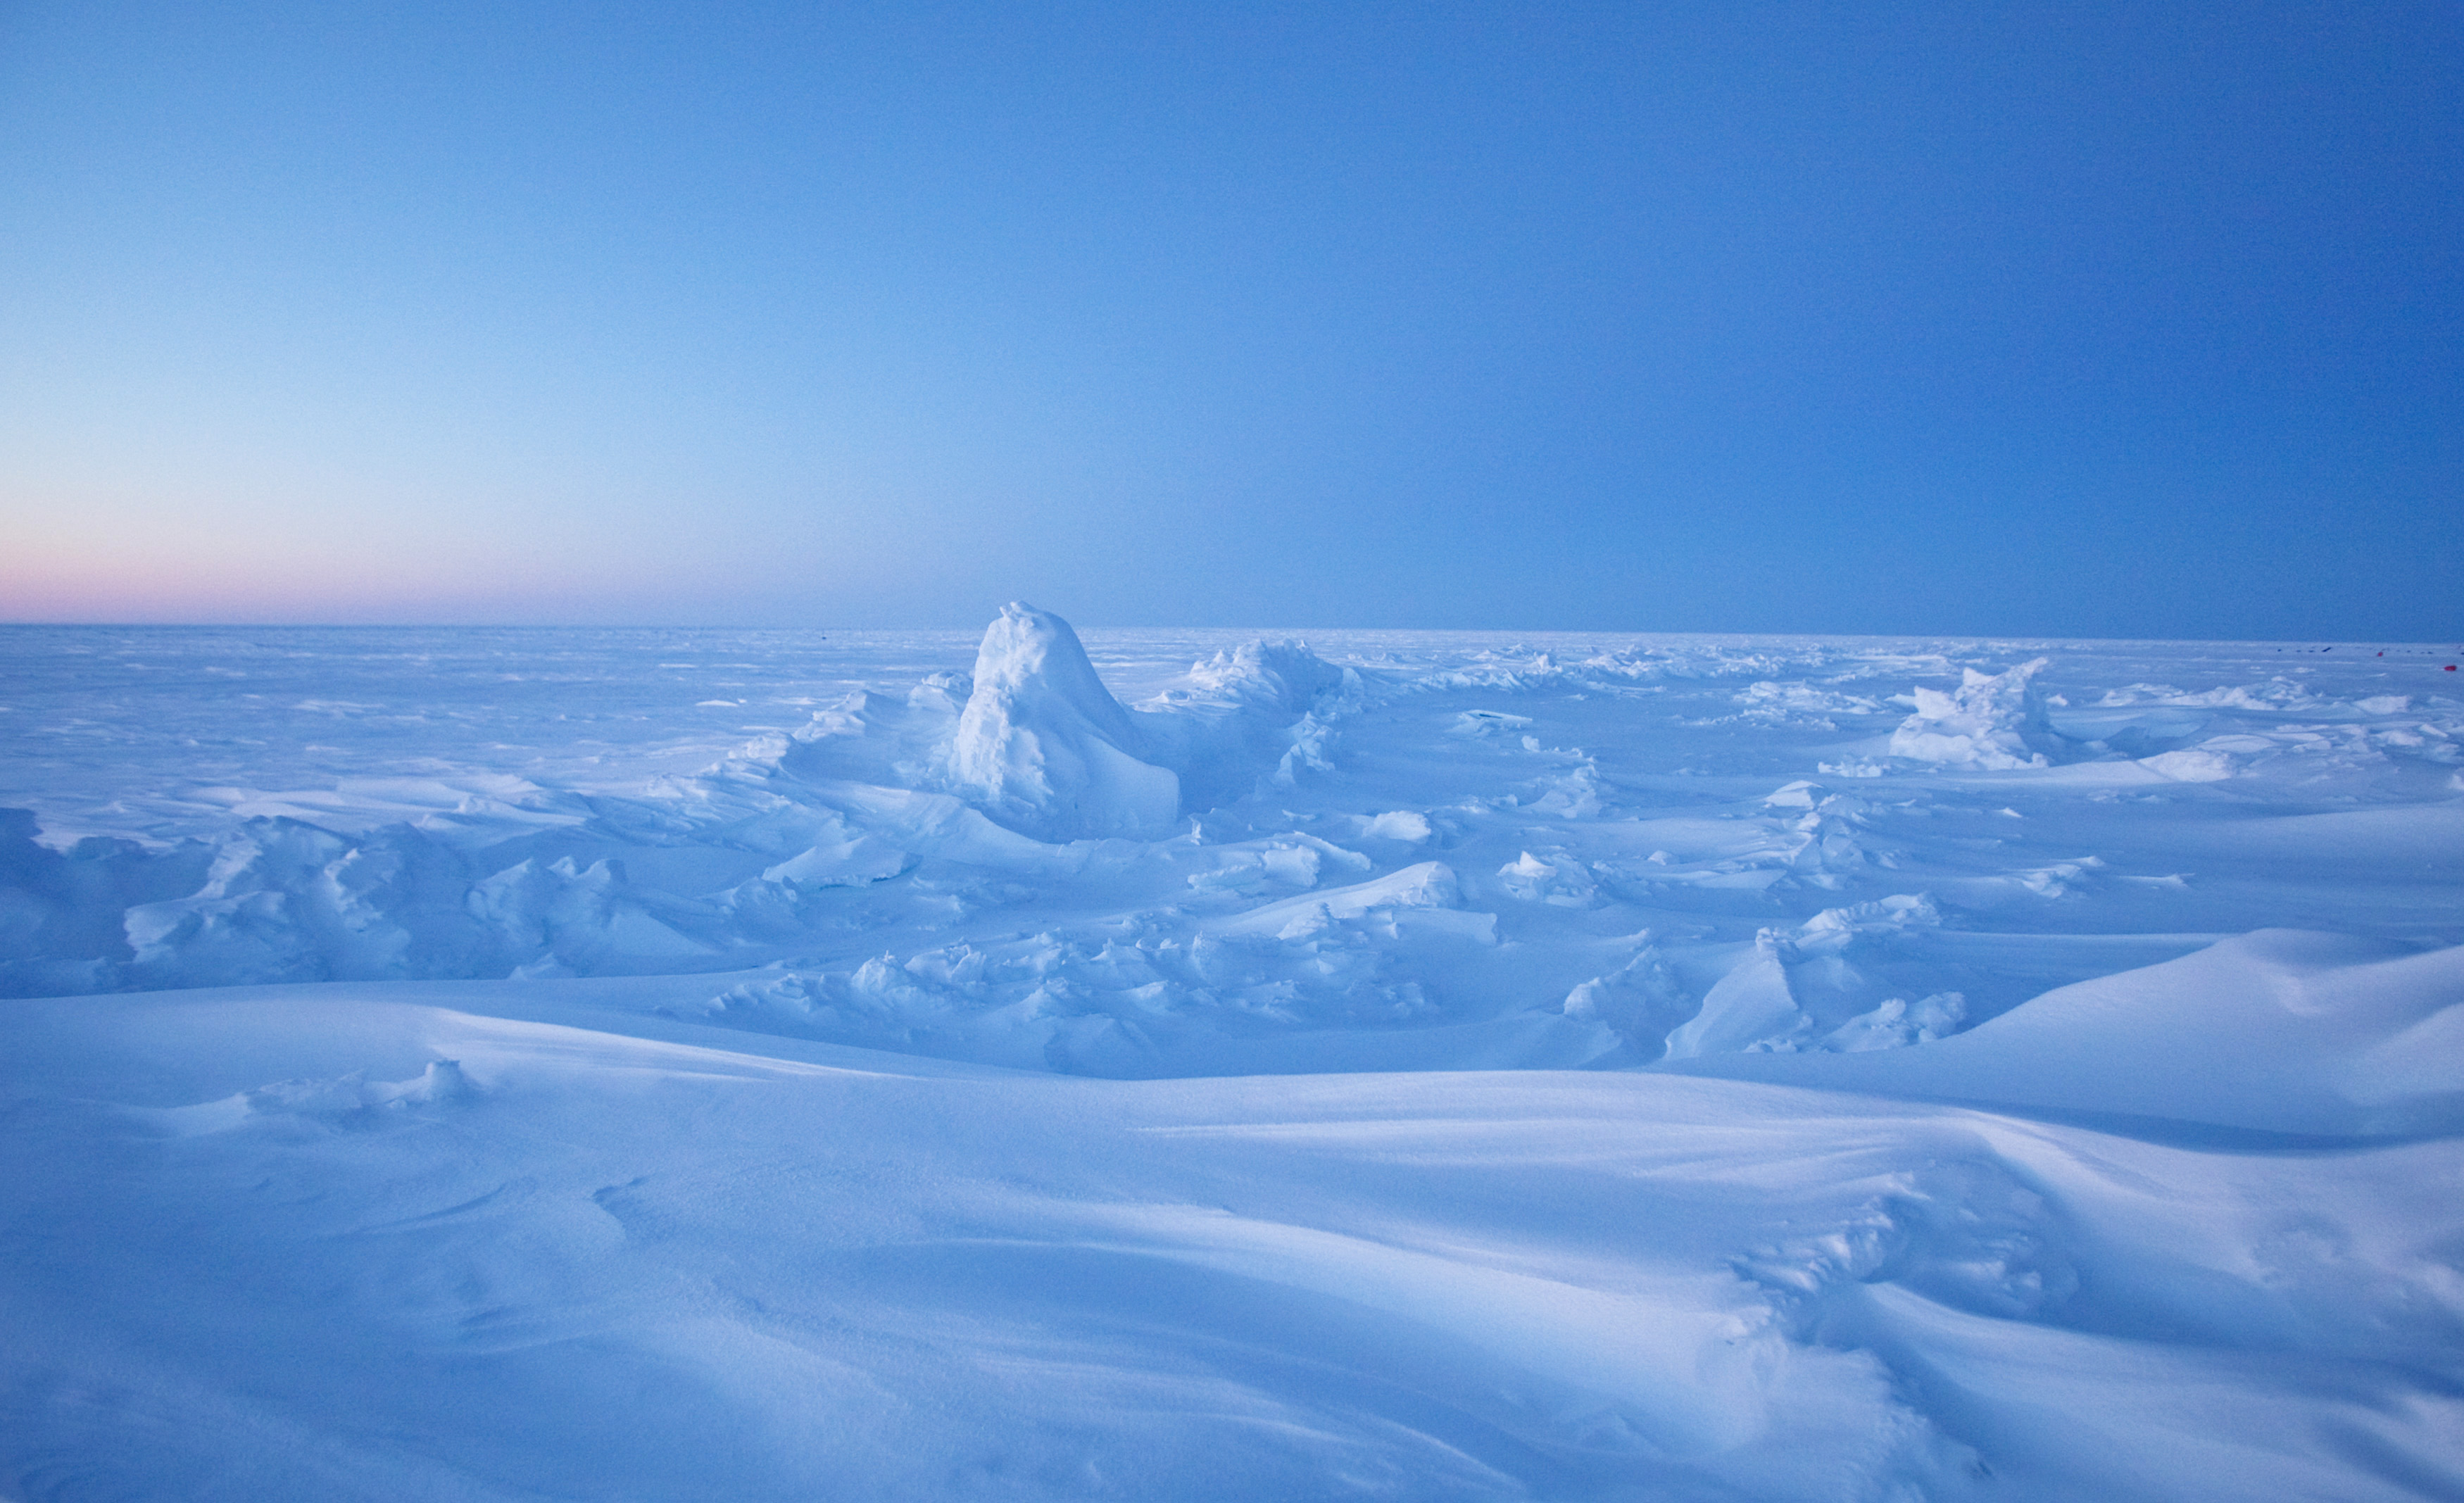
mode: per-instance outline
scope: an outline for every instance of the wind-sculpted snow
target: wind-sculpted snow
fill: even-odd
[[[1068,624],[1045,612],[1013,603],[988,630],[979,654],[971,691],[954,735],[943,752],[952,785],[1011,827],[1050,838],[1157,835],[1174,826],[1181,804],[1177,774],[1147,760],[1150,737],[1103,684]]]
[[[0,1496],[2355,1498],[2464,1496],[2464,1228],[2444,1187],[2464,1168],[2464,707],[2441,654],[2417,647],[1331,633],[1089,632],[1023,604],[971,634],[0,631]]]
[[[13,1105],[0,1152],[11,1339],[0,1357],[0,1473],[23,1496],[893,1497],[2413,1498],[2452,1494],[2463,1462],[2464,1306],[2454,1273],[2456,1138],[2303,1141],[2295,1154],[1825,1090],[1630,1072],[1392,1073],[1125,1083],[970,1071],[880,1053],[642,1021],[533,993],[514,1019],[463,1010],[485,997],[311,987],[15,1005],[0,1070]]]

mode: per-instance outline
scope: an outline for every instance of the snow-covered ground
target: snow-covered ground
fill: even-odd
[[[2464,693],[2445,645],[2205,644],[1224,632],[1096,633],[1013,607],[985,634],[9,629],[1,632],[0,1497],[2362,1498],[2464,1495]]]

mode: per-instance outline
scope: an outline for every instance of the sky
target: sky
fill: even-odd
[[[0,2],[0,620],[967,627],[1023,597],[1089,626],[1314,626],[2422,640],[2464,634],[2464,12],[2453,4],[1255,4],[249,3]]]

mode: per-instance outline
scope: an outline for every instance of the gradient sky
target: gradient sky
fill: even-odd
[[[250,4],[0,2],[0,620],[973,625],[1021,596],[1090,625],[1393,626],[2418,639],[2464,633],[2464,9],[2453,4],[986,5]]]

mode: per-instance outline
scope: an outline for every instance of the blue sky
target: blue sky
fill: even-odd
[[[2417,638],[2464,632],[2464,12],[2452,5],[119,5],[32,0],[0,9],[0,619],[965,626],[1021,595],[1086,623]]]

